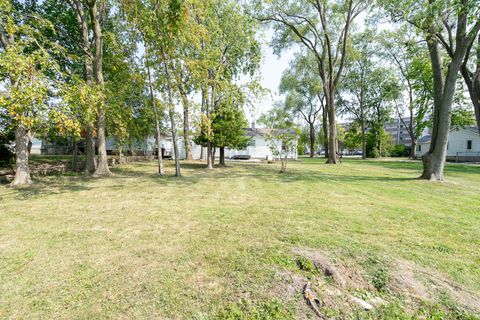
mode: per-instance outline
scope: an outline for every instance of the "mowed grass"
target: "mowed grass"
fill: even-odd
[[[276,273],[292,255],[292,248],[303,247],[322,251],[340,259],[362,262],[372,257],[386,261],[407,260],[444,275],[467,290],[480,294],[480,166],[453,165],[446,166],[446,183],[433,183],[414,179],[420,174],[421,164],[412,162],[347,160],[340,166],[325,165],[323,158],[289,163],[287,173],[279,174],[279,164],[230,163],[228,168],[204,169],[205,164],[196,162],[182,163],[183,177],[173,178],[173,162],[167,162],[167,177],[157,177],[154,162],[125,165],[112,169],[116,176],[106,179],[95,179],[78,175],[57,175],[37,177],[32,189],[18,190],[0,187],[0,318],[43,319],[61,318],[74,319],[141,318],[156,319],[214,319],[226,314],[240,305],[251,304],[251,308],[268,309],[268,314],[295,318],[300,316],[294,306],[302,297],[288,297],[280,291]]]

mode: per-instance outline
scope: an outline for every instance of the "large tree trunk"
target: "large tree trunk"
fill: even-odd
[[[313,158],[315,153],[315,136],[314,123],[309,123],[309,129],[310,147],[310,158]]]
[[[427,40],[433,73],[434,87],[434,105],[433,124],[431,142],[429,151],[423,155],[423,172],[420,178],[435,181],[444,181],[444,171],[451,120],[451,111],[456,85],[457,76],[463,60],[463,56],[456,56],[449,65],[446,79],[444,80],[443,62],[436,37],[432,35]]]
[[[220,147],[220,155],[219,162],[220,166],[226,166],[225,159],[225,147]]]
[[[95,146],[95,140],[92,126],[88,125],[90,126],[87,126],[85,142],[85,170],[89,172],[88,173],[92,174],[95,172],[96,168]]]
[[[10,186],[14,187],[18,187],[27,186],[32,184],[29,168],[29,162],[28,141],[29,143],[28,131],[23,124],[18,124],[15,134],[16,166],[15,179],[11,182]]]
[[[191,152],[190,135],[189,109],[189,103],[187,94],[183,88],[180,90],[181,94],[182,101],[183,107],[183,134],[186,160],[193,160],[193,157]]]

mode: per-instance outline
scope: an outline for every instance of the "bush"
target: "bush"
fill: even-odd
[[[15,155],[14,155],[13,151],[9,146],[10,141],[9,141],[5,138],[0,136],[0,167],[9,167],[14,164],[13,163]]]
[[[410,154],[410,147],[405,146],[400,144],[398,144],[393,147],[390,153],[391,156],[394,157],[402,157],[409,156]]]

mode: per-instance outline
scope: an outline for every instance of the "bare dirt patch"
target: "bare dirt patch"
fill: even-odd
[[[360,310],[371,310],[390,303],[400,300],[407,311],[416,314],[420,305],[426,303],[447,309],[453,306],[462,310],[475,314],[480,314],[480,296],[463,288],[445,275],[418,265],[414,262],[403,260],[396,260],[389,264],[389,280],[385,291],[379,292],[370,283],[366,272],[360,263],[346,262],[338,258],[334,259],[324,252],[304,247],[292,249],[293,256],[309,260],[316,267],[316,272],[302,272],[301,265],[298,272],[284,269],[276,272],[276,279],[279,285],[274,293],[285,301],[295,301],[297,312],[299,319],[309,319],[313,318],[326,319],[341,319]],[[445,302],[445,297],[452,301],[452,306]],[[309,292],[304,292],[306,287]],[[322,315],[318,316],[320,310]]]

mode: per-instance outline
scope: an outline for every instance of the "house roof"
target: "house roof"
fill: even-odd
[[[422,137],[418,140],[419,145],[420,144],[430,143],[431,141],[431,135],[427,135]]]
[[[262,136],[264,136],[272,133],[277,134],[282,134],[286,133],[291,134],[296,134],[298,133],[294,130],[290,129],[278,129],[258,128],[244,128],[245,134],[250,137],[253,137],[257,135]]]

